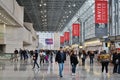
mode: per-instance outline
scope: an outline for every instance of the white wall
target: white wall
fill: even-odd
[[[21,36],[21,33],[19,31],[19,27],[11,26],[6,26],[6,30],[5,34],[6,32],[5,37],[6,48],[5,49],[6,53],[14,53],[12,52],[16,49],[14,48],[20,49],[18,48],[23,48],[23,45],[22,40],[20,36]]]
[[[8,14],[14,18],[16,22],[22,25],[23,25],[24,13],[24,8],[18,5],[19,4],[15,1],[17,0],[0,0],[0,5]]]

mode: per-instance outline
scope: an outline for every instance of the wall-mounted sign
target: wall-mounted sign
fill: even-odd
[[[54,44],[53,43],[53,39],[45,39],[45,43],[48,45]]]

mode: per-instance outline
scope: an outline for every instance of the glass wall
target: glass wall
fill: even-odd
[[[120,0],[112,0],[112,5],[111,6],[112,10],[111,8],[112,12],[111,10],[112,14],[111,12],[112,15],[111,18],[112,16],[111,20],[112,18],[112,23],[110,27],[110,36],[113,36],[120,35],[120,25],[119,27],[120,19]]]
[[[83,39],[87,39],[95,37],[95,27],[94,20],[95,22],[94,17],[95,19],[94,12],[95,12],[94,9],[95,8],[94,5],[95,7],[94,2],[96,1],[92,0],[87,0],[83,6],[81,8],[79,13],[80,17],[79,18],[81,19],[81,23],[85,23],[82,25],[82,37]]]

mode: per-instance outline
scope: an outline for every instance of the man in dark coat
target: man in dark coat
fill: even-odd
[[[66,54],[64,52],[62,47],[60,47],[60,51],[58,51],[58,53],[56,55],[55,62],[57,62],[59,66],[59,76],[62,77],[63,77],[62,73],[64,66],[64,62],[66,59]]]

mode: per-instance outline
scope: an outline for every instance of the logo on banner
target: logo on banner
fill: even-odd
[[[64,36],[60,36],[60,44],[63,44],[64,42]]]
[[[65,32],[64,35],[65,41],[69,41],[70,34],[68,33],[70,32]]]
[[[104,0],[95,0],[95,23],[108,23],[108,2]]]
[[[45,43],[50,45],[53,44],[53,39],[45,39]]]
[[[76,24],[78,23],[72,25],[72,36],[79,36],[80,34],[80,24]]]

